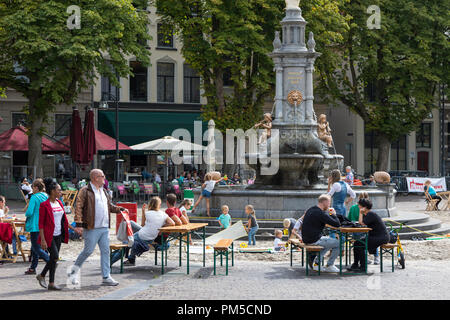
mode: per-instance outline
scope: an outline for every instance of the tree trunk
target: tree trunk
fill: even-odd
[[[43,125],[43,117],[40,115],[36,115],[34,107],[31,101],[30,102],[29,111],[30,109],[29,122],[28,153],[28,158],[29,174],[34,174],[33,166],[36,170],[36,176],[33,176],[33,180],[38,177],[43,177],[42,156],[42,135],[40,135],[40,131]]]
[[[377,138],[378,150],[378,156],[377,163],[376,167],[377,171],[388,171],[389,157],[391,145],[389,138],[385,135],[379,132],[375,132],[375,135],[379,137]]]
[[[224,114],[225,106],[224,96],[223,79],[223,69],[221,68],[216,68],[215,73],[215,81],[216,95],[218,103],[218,115],[221,116]]]

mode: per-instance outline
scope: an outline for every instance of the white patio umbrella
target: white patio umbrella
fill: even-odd
[[[165,156],[166,167],[164,171],[163,188],[163,194],[166,195],[166,181],[168,177],[169,156],[171,152],[177,150],[202,151],[207,149],[206,147],[193,143],[186,141],[180,140],[170,136],[165,136],[165,137],[158,139],[130,146],[134,150],[139,150],[154,151],[163,153]]]

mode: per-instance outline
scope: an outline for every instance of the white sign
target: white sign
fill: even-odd
[[[406,179],[408,187],[408,192],[424,192],[424,184],[427,180],[431,180],[431,184],[434,188],[436,192],[442,192],[447,191],[446,182],[444,177],[440,178],[433,178],[411,177],[406,177]]]

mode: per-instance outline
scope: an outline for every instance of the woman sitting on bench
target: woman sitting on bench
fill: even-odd
[[[372,202],[368,199],[363,198],[358,201],[359,211],[359,223],[372,229],[368,234],[368,250],[369,254],[375,254],[378,247],[389,242],[389,234],[383,221],[380,216],[370,210],[372,209]],[[353,249],[354,251],[354,263],[346,270],[356,272],[365,272],[366,268],[366,262],[364,252],[364,239],[356,240]]]
[[[125,261],[124,265],[135,265],[135,261],[136,257],[149,250],[149,245],[153,245],[159,234],[159,229],[165,226],[174,226],[175,222],[164,212],[160,210],[161,204],[161,199],[158,197],[154,197],[150,200],[148,211],[146,211],[146,206],[144,203],[142,210],[142,219],[141,223],[143,227],[139,231],[134,234],[134,243],[127,261]],[[111,262],[113,263],[119,259]]]

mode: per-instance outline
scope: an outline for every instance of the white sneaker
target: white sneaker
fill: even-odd
[[[367,263],[367,264],[371,265],[369,264],[373,264],[372,260],[368,260]]]
[[[339,270],[336,266],[332,265],[333,266],[327,266],[324,268],[324,272],[337,273],[339,272]]]
[[[69,282],[70,283],[73,285],[79,285],[80,283],[79,278],[79,269],[77,270],[73,265],[72,268],[69,269],[67,274]]]
[[[380,264],[380,260],[379,256],[378,256],[374,258],[374,265],[379,265]]]
[[[117,286],[119,283],[116,281],[110,276],[108,278],[104,279],[103,279],[102,283],[103,285],[112,286]]]
[[[314,263],[313,265],[313,269],[314,271],[318,271],[319,269],[319,267],[317,263]]]

